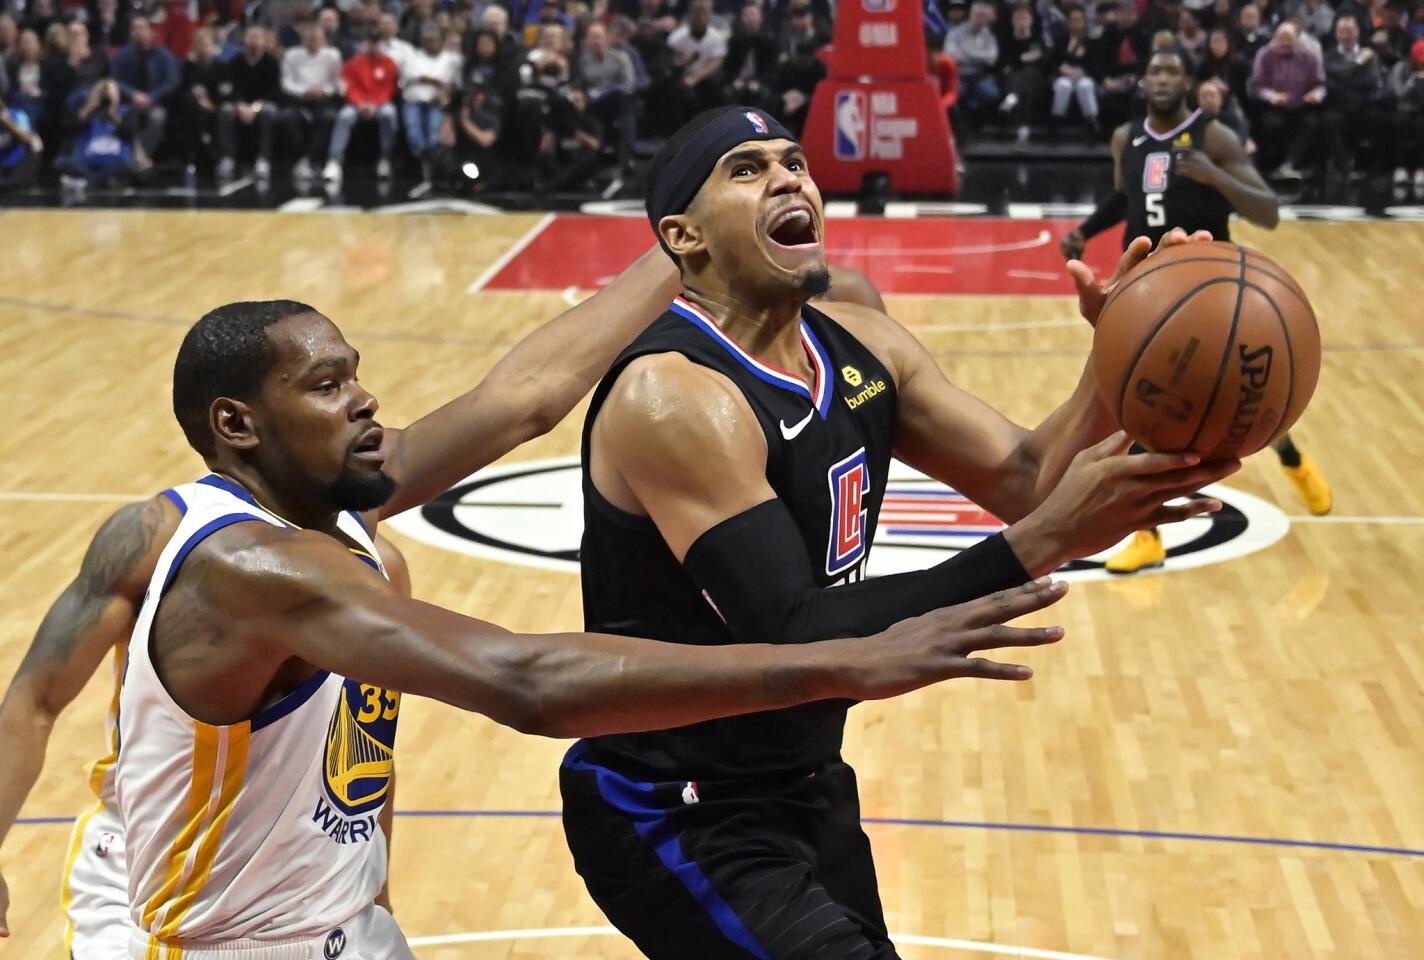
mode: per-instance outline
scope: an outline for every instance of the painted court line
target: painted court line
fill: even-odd
[[[556,218],[555,213],[547,213],[537,222],[502,255],[498,258],[468,287],[466,292],[470,294],[477,293],[501,270],[533,242]]]
[[[1424,849],[1338,842],[1236,835],[1065,825],[879,817],[861,817],[862,824],[932,828],[966,829],[1076,835],[1239,844],[1424,858]],[[419,818],[525,818],[552,819],[561,816],[558,810],[411,809],[395,811],[395,816]],[[40,825],[69,824],[73,817],[17,817],[15,824]]]
[[[472,932],[409,938],[407,942],[413,948],[470,943],[619,935],[617,929],[606,927],[564,927]],[[1108,960],[1100,956],[940,937],[895,934],[891,936],[899,944],[909,944],[972,952],[980,954],[1026,958],[1030,960]]]

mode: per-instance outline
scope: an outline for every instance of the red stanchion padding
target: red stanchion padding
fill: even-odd
[[[833,47],[829,67],[830,78],[851,79],[870,77],[877,79],[915,79],[925,76],[927,71],[921,0],[840,0],[834,22]]]
[[[895,192],[951,194],[957,189],[954,147],[946,115],[941,106],[939,89],[933,80],[924,76],[916,80],[885,80],[865,78],[856,82],[827,77],[816,88],[802,139],[816,184],[825,192],[858,192],[865,173],[886,172]],[[917,55],[922,75],[926,65],[922,52]]]

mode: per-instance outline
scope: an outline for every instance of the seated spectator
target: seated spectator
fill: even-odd
[[[180,70],[177,60],[167,49],[156,44],[151,24],[145,17],[134,17],[129,24],[130,42],[115,55],[112,65],[112,75],[131,110],[125,117],[137,132],[138,162],[141,168],[151,161],[164,138],[168,117],[164,103],[177,88],[180,80]]]
[[[1370,45],[1386,69],[1407,57],[1412,38],[1406,27],[1406,9],[1403,0],[1388,0],[1376,6],[1373,19]]]
[[[998,42],[993,29],[996,13],[993,5],[982,0],[976,0],[970,9],[968,20],[950,29],[944,42],[944,52],[954,59],[959,69],[959,95],[956,109],[975,126],[987,111],[996,108],[1003,97],[993,70],[998,62]]]
[[[619,159],[622,164],[630,158],[633,133],[636,78],[631,60],[623,51],[613,49],[609,46],[605,26],[596,22],[589,25],[579,57],[577,73],[579,84],[587,98],[588,108],[605,131],[617,131],[619,135]]]
[[[74,20],[68,26],[67,62],[73,78],[68,100],[71,113],[76,113],[95,83],[107,76],[109,72],[109,60],[90,46],[90,32],[84,24]]]
[[[636,31],[630,42],[638,52],[656,81],[663,78],[668,66],[667,40],[670,35],[678,26],[675,10],[670,0],[639,0],[638,15],[636,22]]]
[[[434,0],[409,0],[402,14],[400,22],[400,36],[414,47],[423,46],[426,29],[432,27],[443,34],[443,29],[434,11]]]
[[[1190,56],[1192,63],[1199,63],[1204,53],[1208,38],[1196,13],[1184,7],[1180,15],[1176,38],[1178,46]]]
[[[1299,46],[1295,26],[1284,22],[1278,28],[1270,45],[1260,51],[1254,63],[1252,83],[1254,95],[1260,103],[1259,128],[1263,159],[1282,160],[1281,147],[1285,147],[1283,161],[1271,176],[1281,179],[1301,179],[1306,157],[1318,131],[1318,110],[1326,95],[1323,70],[1319,61]]]
[[[1210,78],[1200,82],[1196,93],[1197,105],[1204,114],[1221,122],[1235,133],[1248,155],[1254,155],[1258,149],[1250,135],[1249,124],[1237,101],[1224,82],[1216,78]]]
[[[216,47],[211,28],[202,28],[195,33],[181,70],[181,80],[176,100],[176,107],[183,129],[182,146],[186,168],[193,173],[199,159],[207,157],[214,137],[221,93],[225,78],[225,69],[216,59]]]
[[[1081,6],[1073,6],[1067,13],[1067,32],[1053,59],[1053,101],[1051,111],[1054,117],[1061,120],[1067,117],[1071,101],[1076,98],[1082,117],[1095,133],[1098,128],[1098,109],[1096,95],[1096,46],[1088,40],[1086,13]]]
[[[1319,62],[1324,63],[1324,49],[1319,39],[1305,31],[1299,18],[1293,16],[1284,18],[1279,22],[1284,23],[1289,23],[1295,28],[1298,46],[1316,58]]]
[[[254,130],[257,137],[257,155],[253,173],[260,182],[270,178],[274,127],[279,115],[278,104],[283,100],[282,69],[269,49],[270,41],[267,29],[253,25],[244,30],[242,52],[226,63],[217,123],[218,162],[218,179],[229,180],[234,174],[239,130]]]
[[[522,47],[518,39],[514,37],[510,31],[509,11],[497,3],[491,3],[481,12],[480,23],[481,28],[493,32],[499,41],[500,53],[509,64],[516,64],[521,58]]]
[[[117,0],[98,0],[88,19],[91,47],[109,58],[129,41],[129,19],[126,11],[121,11]]]
[[[1295,0],[1284,7],[1287,16],[1298,19],[1303,30],[1321,41],[1332,35],[1334,29],[1335,11],[1327,0]]]
[[[0,66],[17,52],[19,33],[18,22],[10,13],[0,13]],[[1,74],[4,69],[0,69]]]
[[[526,55],[526,62],[532,70],[550,85],[557,87],[569,83],[572,78],[573,67],[569,55],[569,44],[565,30],[562,24],[544,24],[538,32],[536,44]]]
[[[773,83],[773,110],[788,130],[799,136],[809,110],[811,94],[825,74],[825,65],[817,54],[829,41],[829,30],[816,20],[812,6],[807,0],[793,0],[787,10],[787,19],[783,27],[776,72]]]
[[[999,45],[1000,57],[998,67],[1004,78],[1006,94],[1000,108],[1018,128],[1018,139],[1023,143],[1028,137],[1028,122],[1039,112],[1044,92],[1048,86],[1049,51],[1044,46],[1040,32],[1035,27],[1033,11],[1026,1],[1015,5],[1011,14],[1010,30]]]
[[[1261,8],[1256,3],[1252,2],[1242,6],[1238,13],[1237,21],[1238,25],[1234,44],[1239,53],[1247,63],[1254,63],[1257,54],[1271,42],[1272,35],[1270,30],[1262,24]]]
[[[457,192],[463,188],[479,193],[498,188],[504,184],[503,167],[498,148],[502,126],[501,111],[490,102],[490,92],[484,85],[475,84],[457,102],[442,128],[441,141],[444,146],[439,164],[443,179],[453,183]]]
[[[1360,45],[1360,25],[1352,14],[1339,16],[1335,26],[1336,47],[1326,54],[1323,66],[1327,91],[1322,117],[1329,164],[1335,176],[1345,178],[1351,171],[1361,144],[1369,143],[1371,157],[1386,159],[1388,129],[1390,125],[1384,74],[1378,58],[1372,49]]]
[[[480,28],[474,32],[471,48],[465,59],[463,85],[466,90],[479,85],[487,90],[483,109],[501,111],[512,102],[518,82],[517,66],[506,57],[501,49],[498,35],[492,29]]]
[[[429,184],[431,179],[431,153],[437,142],[445,109],[450,102],[458,84],[462,70],[461,55],[445,48],[444,38],[439,27],[430,22],[420,35],[420,47],[413,51],[401,69],[400,80],[403,101],[402,116],[409,150],[421,163],[423,184]]]
[[[1231,95],[1239,101],[1246,96],[1249,73],[1247,65],[1234,48],[1230,33],[1223,29],[1213,29],[1209,35],[1206,52],[1197,69],[1196,76],[1198,82],[1214,79],[1220,81]]]
[[[147,167],[141,146],[134,135],[136,125],[128,121],[136,112],[123,102],[122,92],[117,81],[111,78],[97,82],[79,113],[80,130],[69,153],[56,159],[56,166],[61,172],[64,185],[72,189],[94,181],[125,181]]]
[[[2,66],[6,76],[5,88],[10,105],[24,112],[37,131],[46,129],[56,94],[62,94],[62,79],[57,72],[57,64],[44,57],[40,38],[34,30],[26,29],[20,32],[15,51]]]
[[[1202,18],[1203,26],[1209,30],[1216,29],[1232,30],[1234,23],[1234,6],[1231,0],[1213,0],[1212,4],[1207,10],[1202,12]]]
[[[669,131],[678,127],[688,118],[721,103],[724,84],[722,69],[728,50],[728,35],[711,24],[712,0],[690,0],[685,21],[667,36],[670,69],[662,98],[665,109],[664,126]],[[793,0],[793,6],[802,2]]]
[[[1414,41],[1409,57],[1395,64],[1389,75],[1389,88],[1396,101],[1393,160],[1395,165],[1393,181],[1397,188],[1403,188],[1409,181],[1409,169],[1413,167],[1413,188],[1415,201],[1424,203],[1424,39]]]
[[[1103,26],[1098,42],[1100,53],[1101,84],[1099,109],[1100,121],[1106,129],[1112,129],[1136,113],[1136,102],[1141,96],[1139,85],[1141,69],[1147,58],[1147,40],[1138,29],[1136,7],[1132,0],[1111,0],[1099,5],[1099,19]]]
[[[748,0],[742,5],[728,45],[725,73],[729,80],[726,95],[728,102],[744,104],[775,112],[771,87],[778,59],[778,45],[776,39],[766,28],[763,11],[760,0]]]
[[[632,20],[625,16],[615,16],[608,25],[610,48],[627,53],[634,69],[636,90],[641,92],[647,89],[651,82],[648,66],[644,61],[642,55],[632,43],[632,39],[636,31],[636,26]]]
[[[342,23],[341,16],[334,7],[322,7],[317,16],[317,25],[324,35],[326,45],[337,50],[344,61],[354,56],[358,45],[357,39],[349,33]]]
[[[301,29],[302,44],[285,50],[281,63],[282,89],[287,103],[282,116],[290,139],[299,146],[300,158],[292,171],[298,179],[311,179],[327,148],[331,128],[340,100],[342,61],[339,53],[325,44],[324,34],[315,24],[307,23]]]
[[[1162,31],[1174,32],[1178,29],[1182,7],[1182,0],[1150,0],[1142,16],[1141,29],[1150,36]]]
[[[351,132],[358,122],[374,123],[378,129],[379,157],[376,170],[378,178],[387,179],[392,175],[391,161],[398,121],[396,109],[393,101],[398,81],[398,69],[394,61],[380,51],[373,38],[363,42],[357,55],[345,63],[342,73],[346,102],[339,111],[334,124],[324,177],[327,181],[339,181],[342,177],[345,155]]]
[[[399,70],[415,48],[398,34],[396,17],[389,13],[384,13],[379,17],[377,46],[380,52],[392,60]],[[492,5],[489,9],[503,11],[496,5]]]
[[[0,190],[9,187],[23,187],[31,185],[35,182],[40,167],[44,149],[43,140],[35,131],[32,121],[23,108],[10,108],[0,99]]]

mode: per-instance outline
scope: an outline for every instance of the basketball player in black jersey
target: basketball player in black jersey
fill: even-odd
[[[1066,259],[1080,258],[1087,240],[1125,219],[1124,248],[1132,238],[1147,236],[1155,243],[1171,228],[1209,231],[1216,240],[1230,240],[1229,217],[1233,210],[1256,225],[1273,230],[1279,220],[1279,200],[1261,177],[1235,133],[1204,111],[1188,109],[1191,76],[1182,51],[1170,46],[1151,55],[1143,82],[1148,115],[1118,128],[1113,134],[1114,190],[1080,226],[1063,237],[1059,246]],[[1274,445],[1286,474],[1313,515],[1328,513],[1331,507],[1330,488],[1316,466],[1297,449],[1288,433]],[[1126,546],[1105,563],[1109,572],[1125,574],[1163,565],[1167,555],[1156,528],[1138,532]]]
[[[585,524],[582,553],[585,618],[590,627],[704,647],[751,642],[798,644],[843,635],[1020,583],[1108,545],[1138,526],[1134,518],[1179,519],[1220,506],[1212,502],[1166,507],[1167,501],[1233,471],[1236,463],[1202,464],[1193,455],[1130,456],[1096,398],[1090,365],[1074,394],[1035,431],[1024,430],[948,382],[920,343],[881,312],[844,302],[806,302],[827,289],[821,201],[800,147],[776,121],[760,111],[735,106],[702,114],[671,139],[650,170],[648,211],[664,249],[680,264],[684,294],[618,358],[594,394],[583,437]],[[886,932],[868,840],[861,830],[855,775],[839,756],[848,702],[842,699],[659,732],[591,738],[572,747],[561,770],[565,830],[579,873],[607,916],[653,960],[840,960],[896,957]],[[1008,529],[930,570],[866,580],[865,570],[892,454],[963,492],[1010,523]],[[1101,290],[1079,278],[1090,321],[1101,307]],[[1004,668],[986,664],[980,678],[1016,679]],[[1123,262],[1140,261],[1148,245],[1142,240]]]

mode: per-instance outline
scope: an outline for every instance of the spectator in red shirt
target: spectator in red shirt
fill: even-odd
[[[359,53],[343,65],[342,76],[346,102],[337,115],[332,134],[324,177],[329,181],[339,180],[351,131],[358,121],[375,122],[378,130],[380,155],[377,166],[377,177],[384,179],[391,177],[391,160],[398,120],[396,108],[392,102],[397,85],[398,69],[394,61],[380,51],[373,39],[368,37],[362,41]]]

